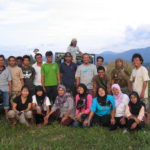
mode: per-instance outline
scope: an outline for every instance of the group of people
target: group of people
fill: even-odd
[[[38,125],[50,125],[55,121],[59,121],[63,125],[75,127],[81,127],[86,128],[97,125],[105,126],[112,130],[119,128],[124,128],[128,131],[144,128],[145,121],[150,121],[150,107],[148,97],[148,83],[149,79],[148,70],[143,65],[143,57],[139,54],[134,54],[132,57],[132,61],[134,66],[131,75],[124,65],[124,61],[120,58],[115,61],[115,67],[109,75],[107,72],[107,67],[103,66],[104,58],[99,56],[97,59],[96,65],[90,63],[90,55],[86,53],[82,53],[76,45],[77,43],[76,39],[73,39],[67,51],[64,56],[64,62],[59,66],[57,63],[53,62],[53,55],[52,51],[47,51],[45,55],[47,61],[43,63],[42,54],[38,53],[35,56],[36,62],[31,65],[31,58],[27,55],[17,57],[11,56],[8,59],[8,65],[6,66],[4,55],[0,55],[0,93],[2,96],[5,115],[5,120],[10,120],[13,127],[18,122],[19,122],[28,126],[34,121]],[[82,57],[83,63],[79,66],[75,63],[77,51]]]

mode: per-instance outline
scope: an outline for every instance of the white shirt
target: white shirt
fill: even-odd
[[[148,70],[143,66],[141,66],[141,67],[137,69],[135,67],[132,71],[132,72],[130,80],[132,81],[132,86],[134,87],[132,87],[134,91],[136,91],[139,95],[140,97],[142,90],[143,86],[143,82],[145,81],[149,81],[150,79],[148,74]],[[148,98],[148,83],[147,86],[145,90],[145,93],[144,98]]]
[[[33,64],[32,66],[35,70],[35,74],[34,85],[39,86],[37,85],[42,85],[41,80],[41,66],[38,66],[37,63]]]
[[[46,111],[46,106],[50,106],[51,104],[49,99],[46,95],[42,108],[43,106],[44,111]],[[32,97],[32,103],[36,104],[36,108],[38,108],[39,107],[37,102],[36,97],[34,94]]]
[[[125,116],[125,111],[126,107],[129,102],[129,98],[128,95],[124,94],[123,96],[123,100],[122,101],[116,108],[116,113],[115,117],[120,117]]]
[[[76,63],[76,57],[77,53],[80,53],[79,47],[78,46],[74,47],[73,46],[69,46],[67,49],[67,52],[70,52],[73,58],[73,62]]]

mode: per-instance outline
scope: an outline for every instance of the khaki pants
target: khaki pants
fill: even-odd
[[[141,100],[144,102],[146,108],[146,112],[149,113],[150,113],[150,103],[148,99],[149,98],[145,98]]]
[[[18,120],[20,120],[18,121],[22,124],[26,124],[25,125],[29,126],[29,124],[27,120],[30,119],[32,119],[33,118],[32,113],[32,111],[30,111],[20,114],[22,115],[18,115],[18,113],[17,113],[12,110],[11,109],[8,113],[8,118],[10,119],[14,118]]]
[[[145,98],[141,100],[144,102],[146,109],[145,115],[146,113],[145,123],[149,125],[150,123],[150,103],[148,98]]]

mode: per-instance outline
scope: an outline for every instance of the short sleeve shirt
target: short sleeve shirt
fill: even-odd
[[[62,63],[60,67],[60,72],[62,75],[62,81],[64,85],[66,85],[70,86],[74,84],[75,80],[75,74],[77,67],[78,66],[74,63],[69,64],[71,65],[67,65],[66,63]]]
[[[33,67],[29,66],[28,68],[22,67],[22,71],[24,76],[24,84],[30,88],[31,89],[35,88],[34,87],[33,80],[34,82],[35,75],[35,71]]]
[[[148,74],[148,70],[143,66],[141,66],[141,67],[137,69],[135,68],[133,69],[130,80],[131,80],[133,84],[132,83],[133,87],[132,87],[134,91],[138,92],[139,96],[140,95],[142,91],[143,83],[145,81],[149,81],[150,79]],[[148,98],[148,84],[145,90],[145,93],[144,98]]]
[[[31,66],[34,68],[35,72],[34,85],[39,86],[37,85],[42,85],[41,80],[41,67],[36,64],[38,63],[36,63]]]
[[[110,95],[107,95],[107,97],[106,101],[111,103],[109,104],[111,105],[101,106],[98,102],[97,97],[93,99],[92,106],[91,107],[91,111],[95,113],[96,115],[100,116],[109,115],[111,112],[111,110],[116,108],[115,104],[114,97]]]
[[[92,64],[87,65],[81,64],[83,65],[78,66],[75,76],[76,78],[79,77],[80,77],[80,83],[82,83],[86,85],[88,89],[92,89],[93,88],[92,81],[93,77],[98,74],[97,73],[96,65]]]
[[[54,86],[58,85],[57,74],[59,72],[59,68],[57,63],[53,63],[49,64],[48,63],[44,63],[42,66],[41,70],[41,74],[44,75],[44,85],[47,86]]]
[[[46,106],[50,106],[51,104],[49,98],[46,96],[44,100],[43,106],[42,107],[45,112],[46,110]],[[35,94],[32,98],[32,103],[36,104],[36,107],[38,107],[38,105],[37,100]]]
[[[22,111],[27,109],[28,108],[28,104],[32,102],[32,97],[28,96],[26,102],[24,103],[22,103],[21,98],[21,96],[16,97],[13,101],[13,103],[16,103],[17,105],[16,109],[19,111]]]
[[[9,90],[8,81],[11,81],[12,79],[11,74],[9,70],[9,69],[4,67],[4,69],[0,71],[0,90],[3,91],[7,91],[8,93]]]
[[[13,67],[8,66],[9,71],[10,70],[12,78],[12,91],[16,91],[14,92],[19,91],[21,91],[22,86],[21,82],[21,78],[22,80],[24,78],[23,73],[20,67],[17,66]]]

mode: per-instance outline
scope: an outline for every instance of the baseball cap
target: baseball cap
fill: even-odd
[[[68,57],[66,56],[71,57],[72,57],[71,53],[70,52],[66,52],[64,56],[64,57]]]

